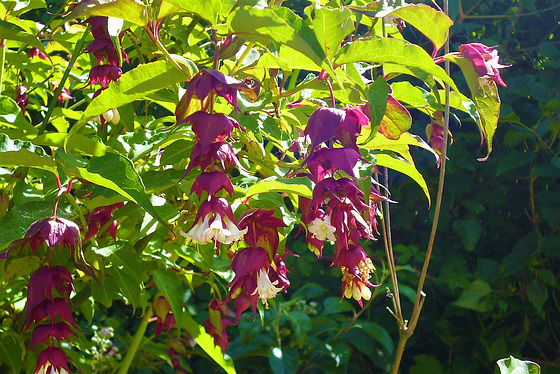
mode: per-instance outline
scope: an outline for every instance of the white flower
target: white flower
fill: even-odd
[[[324,220],[319,218],[315,218],[308,227],[309,232],[310,232],[319,240],[323,240],[336,241],[334,234],[336,230],[334,226],[332,226],[330,220],[330,216],[326,215]]]
[[[118,124],[120,121],[120,114],[117,109],[111,109],[106,112],[102,114],[103,118],[108,122],[112,122],[114,124]]]
[[[210,242],[213,237],[209,235],[212,231],[209,231],[209,215],[206,215],[203,220],[198,222],[190,229],[188,233],[181,232],[182,235],[195,241],[201,244],[205,244]]]
[[[278,280],[273,282],[271,281],[265,268],[261,268],[257,276],[257,287],[252,295],[254,295],[258,292],[260,298],[264,305],[268,307],[267,299],[274,298],[283,288],[274,287],[278,284]]]

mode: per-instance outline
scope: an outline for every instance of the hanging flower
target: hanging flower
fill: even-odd
[[[203,201],[199,208],[197,215],[195,219],[195,223],[187,233],[183,235],[194,240],[200,244],[205,244],[213,241],[225,244],[229,244],[242,239],[248,229],[240,230],[236,223],[234,215],[228,202],[223,198],[211,197],[207,200]]]
[[[471,62],[476,73],[478,74],[480,87],[489,86],[491,81],[506,88],[507,86],[500,76],[500,70],[512,66],[508,64],[504,65],[499,63],[499,57],[497,49],[497,46],[489,47],[480,43],[470,43],[459,46],[460,55]]]
[[[105,89],[111,81],[115,82],[120,78],[122,74],[122,70],[118,66],[108,65],[99,65],[94,67],[90,70],[89,77],[90,85],[100,83]]]
[[[48,347],[39,353],[37,360],[37,367],[34,374],[69,374],[70,370],[69,370],[67,361],[67,357],[65,353],[61,348],[53,347]]]
[[[163,296],[159,296],[153,301],[152,305],[153,311],[157,321],[157,325],[155,331],[156,338],[164,330],[169,331],[176,323],[175,318],[171,311],[171,308],[167,299]]]
[[[346,250],[341,251],[334,264],[342,270],[342,277],[343,297],[350,298],[354,298],[363,307],[362,299],[369,300],[372,296],[370,288],[374,286],[370,281],[371,276],[375,269],[371,260],[366,254],[364,249],[355,244],[350,244]]]

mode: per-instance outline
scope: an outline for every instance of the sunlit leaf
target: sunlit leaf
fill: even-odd
[[[186,12],[193,13],[203,19],[208,21],[212,24],[217,24],[219,16],[227,16],[235,4],[235,0],[206,0],[202,1],[182,0],[164,0],[164,2],[173,5]]]
[[[101,16],[119,18],[134,24],[141,26],[146,26],[148,21],[147,12],[147,6],[133,0],[90,0],[85,2],[81,2],[74,6],[72,10],[64,20],[66,22],[79,18],[86,18],[90,16]]]

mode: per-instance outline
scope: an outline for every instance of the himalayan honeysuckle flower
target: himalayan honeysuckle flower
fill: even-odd
[[[205,149],[211,144],[217,142],[222,142],[230,138],[234,128],[242,130],[243,129],[236,120],[222,113],[216,113],[212,114],[202,111],[198,111],[186,117],[183,121],[178,122],[177,125],[185,123],[190,123],[195,134],[195,143],[199,144],[201,148]]]
[[[65,353],[61,348],[53,347],[47,347],[46,349],[39,353],[37,361],[37,367],[34,374],[69,374],[70,372],[67,361],[67,357]]]
[[[53,299],[53,289],[56,289],[60,296],[68,302],[70,302],[70,294],[74,291],[73,281],[70,273],[68,269],[62,266],[53,266],[55,267],[42,266],[31,275],[28,285],[27,297],[26,318],[29,318],[31,311],[46,299]]]
[[[500,75],[500,69],[509,67],[509,65],[500,64],[498,55],[497,46],[489,47],[480,43],[470,43],[459,46],[460,56],[468,60],[472,63],[474,70],[478,74],[480,87],[489,86],[491,81],[504,87],[508,87],[502,79]]]
[[[61,321],[54,324],[50,323],[39,325],[35,327],[31,336],[30,341],[31,349],[33,349],[40,343],[47,344],[51,345],[53,338],[59,342],[63,340],[69,341],[69,335],[77,336],[68,324],[63,321]]]
[[[231,196],[233,196],[234,188],[230,180],[227,175],[220,171],[213,171],[211,172],[204,172],[199,175],[195,180],[191,189],[191,193],[196,193],[200,199],[202,196],[203,192],[206,192],[210,196],[216,196],[219,191],[224,190]]]
[[[245,172],[249,173],[240,163],[231,145],[225,142],[216,142],[205,148],[204,148],[199,144],[195,144],[192,149],[190,162],[184,175],[188,175],[193,168],[200,166],[201,170],[205,171],[208,169],[213,170],[217,169],[226,173],[232,170],[236,166]]]
[[[117,203],[107,206],[103,206],[95,208],[92,212],[88,213],[85,217],[88,225],[88,230],[85,236],[84,240],[86,241],[98,234],[99,230],[103,227],[108,223],[111,222],[107,228],[107,231],[116,242],[116,234],[118,225],[117,221],[113,219],[113,211],[120,208],[124,206],[124,203]]]
[[[118,66],[110,65],[99,65],[94,67],[90,70],[89,77],[90,85],[100,83],[105,89],[111,81],[116,81],[120,78],[122,74],[122,70]]]
[[[260,247],[265,249],[269,254],[270,258],[275,258],[278,249],[279,241],[278,227],[287,227],[283,220],[274,216],[274,209],[267,210],[265,209],[250,209],[242,214],[239,220],[239,227],[247,230],[244,239],[249,246],[256,248]]]
[[[346,250],[342,250],[335,263],[342,271],[342,275],[343,297],[350,298],[354,298],[362,306],[362,299],[369,300],[372,294],[369,288],[374,286],[369,280],[375,269],[371,260],[365,253],[365,250],[356,244],[350,244]]]
[[[358,152],[352,148],[323,148],[313,152],[305,161],[312,176],[312,180],[318,183],[328,176],[333,176],[340,169],[350,176],[354,177],[358,177],[358,172],[356,169],[358,160],[363,160],[359,152]]]
[[[358,151],[356,140],[361,131],[361,128],[369,123],[368,117],[360,110],[356,108],[345,108],[341,109],[326,107],[319,107],[312,114],[304,131],[304,135],[309,136],[312,143],[312,149],[316,149],[321,143],[328,142],[335,136],[343,146],[351,148]]]
[[[217,326],[213,324],[211,319],[207,318],[202,324],[206,329],[208,333],[213,337],[215,345],[221,348],[223,354],[225,354],[226,349],[229,345],[229,337],[226,330],[226,326],[234,324],[230,319],[224,317],[219,320],[219,322]]]
[[[22,112],[25,116],[26,113],[26,108],[29,103],[29,100],[27,94],[27,87],[24,85],[19,85],[15,88],[16,94],[15,101],[22,111]]]
[[[336,240],[335,234],[336,228],[331,225],[330,217],[326,214],[323,219],[319,218],[315,218],[307,227],[310,233],[312,233],[315,238],[322,241],[327,240],[332,241]]]
[[[274,298],[283,288],[276,287],[279,282],[278,280],[272,281],[269,277],[269,273],[267,269],[262,268],[258,271],[256,279],[257,281],[257,286],[251,295],[258,294],[264,306],[268,307],[268,299]]]
[[[68,323],[77,330],[80,331],[80,330],[74,320],[69,306],[66,300],[62,298],[56,298],[52,300],[46,299],[33,308],[29,314],[29,317],[25,326],[24,330],[27,330],[33,322],[39,323],[48,317],[51,324],[55,323],[57,317]]]
[[[223,198],[213,197],[209,197],[209,199],[202,202],[199,208],[197,215],[195,219],[195,223],[187,233],[183,235],[194,240],[200,244],[205,244],[213,241],[225,244],[229,244],[242,239],[247,229],[240,230],[237,225],[236,221],[230,206],[227,200]]]
[[[28,52],[28,57],[32,59],[37,56],[38,57],[43,60],[47,58],[47,55],[37,48],[36,47],[32,47]]]
[[[164,330],[169,331],[176,323],[175,318],[171,311],[171,308],[167,299],[163,296],[159,296],[153,301],[152,305],[153,311],[157,321],[157,325],[155,331],[156,338]]]
[[[238,104],[238,99],[237,95],[238,91],[242,91],[252,100],[257,99],[257,93],[251,82],[243,82],[222,73],[216,70],[203,70],[194,76],[190,82],[186,93],[180,101],[178,105],[175,113],[178,120],[183,119],[190,103],[195,95],[202,104],[201,106],[203,110],[207,109],[211,100],[213,100],[211,93],[224,98],[229,103],[233,106],[236,111],[240,110]]]

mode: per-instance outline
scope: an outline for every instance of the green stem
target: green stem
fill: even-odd
[[[5,39],[1,39],[0,42],[0,96],[2,93],[4,74],[4,68],[6,53],[6,47],[5,45],[6,43]]]
[[[155,36],[149,28],[145,28],[146,33],[147,33],[152,41],[155,41],[156,45],[160,51],[161,51],[169,62],[188,79],[191,79],[191,74],[190,74],[183,69],[171,55],[164,46],[159,39],[159,37]]]
[[[76,61],[82,50],[90,29],[89,25],[82,37],[73,50],[71,58],[67,66],[62,78],[57,87],[51,100],[46,114],[38,130],[37,136],[41,136],[44,132],[57,103],[59,97],[66,81],[70,73],[74,66]]]
[[[402,326],[400,330],[399,339],[392,374],[398,374],[399,369],[405,347],[408,340],[413,334],[417,325],[424,302],[425,298],[425,294],[423,290],[432,253],[439,220],[443,195],[443,190],[446,170],[447,150],[449,135],[450,107],[450,88],[448,84],[445,84],[445,106],[444,123],[443,144],[441,152],[441,160],[438,187],[434,212],[434,217],[424,263],[418,284],[415,301],[410,322]],[[451,75],[449,61],[446,60],[444,65],[447,76]],[[444,13],[449,15],[449,9],[448,0],[444,0]],[[448,54],[450,50],[449,41],[447,38],[444,49],[444,53]]]
[[[238,60],[235,65],[237,71],[237,69],[241,64],[250,52],[254,45],[254,42],[250,42],[246,47],[242,54]]]
[[[292,95],[302,90],[307,88],[314,82],[315,82],[316,78],[305,82],[296,87],[287,90],[271,98],[271,102],[275,102],[284,97],[287,97]]]
[[[146,330],[150,319],[152,317],[153,311],[151,306],[149,306],[146,311],[138,328],[125,357],[118,371],[118,374],[126,374],[128,371],[132,363],[137,352]]]

